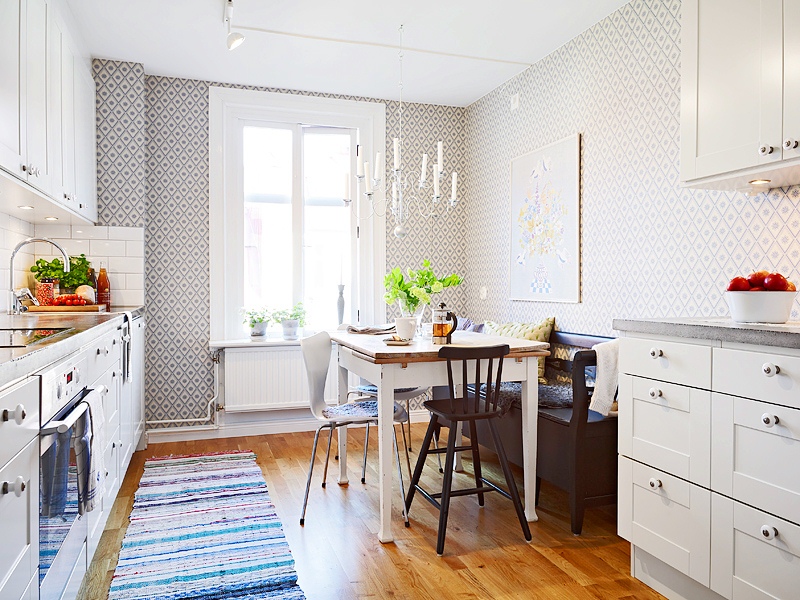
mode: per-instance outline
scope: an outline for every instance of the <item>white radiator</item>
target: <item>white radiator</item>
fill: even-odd
[[[268,347],[246,348],[226,348],[224,352],[224,387],[226,412],[240,412],[309,407],[309,396],[306,372],[299,346],[281,346],[272,348]],[[330,403],[335,403],[337,398],[336,355],[333,351],[325,391],[325,398]]]

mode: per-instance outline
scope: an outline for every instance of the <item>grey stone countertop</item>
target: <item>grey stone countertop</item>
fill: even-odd
[[[126,311],[131,313],[134,318],[144,315],[144,306],[114,307],[114,313],[44,313],[12,315],[0,314],[0,330],[13,329],[67,329],[62,332],[25,347],[0,348],[0,388],[16,380],[36,372],[90,343],[97,338],[121,325]]]
[[[618,331],[699,339],[741,343],[758,345],[800,349],[800,321],[792,321],[782,324],[736,323],[727,317],[695,318],[684,318],[654,319],[613,319],[612,327]]]

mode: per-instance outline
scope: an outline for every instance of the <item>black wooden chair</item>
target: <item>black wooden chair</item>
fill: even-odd
[[[547,358],[548,371],[559,370],[571,379],[572,408],[549,408],[541,404],[558,405],[558,398],[549,398],[548,395],[560,395],[557,386],[539,385],[539,395],[536,496],[535,501],[538,506],[541,478],[568,492],[571,527],[573,534],[580,535],[586,507],[615,503],[617,498],[617,443],[618,419],[613,416],[606,417],[589,409],[591,390],[587,385],[586,368],[596,365],[596,353],[592,350],[579,350],[571,361],[554,358]],[[550,343],[587,348],[610,338],[559,332],[553,332]]]
[[[531,534],[516,485],[495,422],[499,415],[498,400],[503,361],[503,357],[509,353],[509,345],[477,347],[461,347],[443,346],[439,351],[439,357],[447,359],[447,366],[449,385],[449,398],[425,401],[424,407],[431,412],[431,419],[424,438],[406,500],[406,515],[417,491],[440,511],[437,545],[437,555],[443,555],[450,502],[453,496],[476,494],[480,505],[484,506],[484,493],[496,491],[513,501],[526,540],[531,541]],[[507,484],[507,491],[482,476],[476,424],[479,420],[488,424]],[[446,453],[441,493],[430,493],[419,485],[423,468],[428,454]],[[472,451],[475,487],[452,490],[452,481],[455,452]],[[445,421],[449,426],[447,448],[430,450],[431,440],[441,421]],[[467,446],[457,446],[458,422],[469,422],[471,444]],[[461,361],[462,397],[456,397],[453,373],[453,361]],[[468,385],[468,361],[474,361],[475,386]],[[482,379],[481,360],[487,360],[486,379]],[[497,365],[496,380],[492,379],[494,361]],[[474,391],[479,390],[485,382],[485,396]]]

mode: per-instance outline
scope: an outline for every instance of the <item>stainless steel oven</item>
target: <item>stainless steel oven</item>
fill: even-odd
[[[39,586],[41,600],[58,600],[62,598],[73,598],[86,571],[87,541],[88,528],[87,515],[79,515],[77,468],[73,435],[88,409],[88,394],[99,394],[101,390],[87,390],[81,378],[86,372],[87,354],[77,352],[65,360],[41,373],[42,380],[40,446]]]

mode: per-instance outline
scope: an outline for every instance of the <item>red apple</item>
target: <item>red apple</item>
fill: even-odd
[[[757,292],[764,291],[766,290],[762,287],[757,286],[755,287],[751,287],[749,291],[752,292]]]
[[[750,274],[747,279],[751,287],[764,287],[764,279],[770,274],[768,271],[760,270],[762,271],[757,271]]]
[[[729,283],[726,291],[749,291],[751,286],[747,279],[743,277],[739,276],[733,278]]]
[[[788,282],[784,276],[779,273],[769,273],[764,280],[764,289],[771,291],[786,291],[788,288]]]

